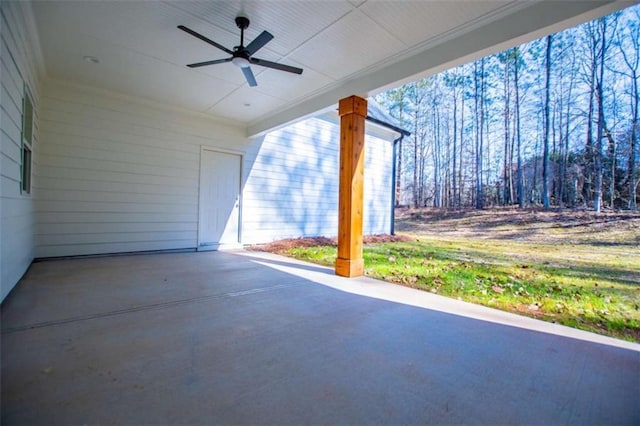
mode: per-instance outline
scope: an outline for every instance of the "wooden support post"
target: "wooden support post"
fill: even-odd
[[[365,119],[367,115],[367,100],[356,96],[352,96],[339,101],[340,129],[340,155],[339,200],[338,253],[335,268],[336,275],[348,277],[361,276],[364,272],[364,262],[362,257],[363,245],[363,203],[364,159]]]

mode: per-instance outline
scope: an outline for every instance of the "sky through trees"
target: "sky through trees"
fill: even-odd
[[[639,125],[640,6],[635,6],[599,19],[504,51],[380,94],[375,99],[413,135],[403,139],[398,151],[398,204],[452,208],[508,205],[554,207],[637,210],[640,180],[638,137]]]

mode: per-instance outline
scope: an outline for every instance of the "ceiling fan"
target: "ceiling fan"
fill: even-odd
[[[241,29],[240,40],[240,45],[235,47],[231,50],[215,42],[187,27],[179,24],[178,28],[195,37],[231,55],[232,56],[227,58],[189,64],[186,66],[194,68],[222,63],[231,62],[241,69],[250,87],[258,86],[250,66],[252,64],[283,71],[302,75],[303,69],[266,60],[252,57],[251,56],[275,37],[268,32],[264,31],[250,43],[245,48],[244,43],[244,30],[249,27],[250,20],[243,16],[237,16],[235,20],[237,27]]]

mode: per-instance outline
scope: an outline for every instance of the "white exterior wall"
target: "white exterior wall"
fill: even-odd
[[[40,164],[36,172],[39,184],[37,202],[36,257],[46,257],[192,248],[197,247],[200,152],[202,146],[239,151],[250,151],[255,144],[244,137],[244,129],[204,117],[166,109],[137,100],[105,92],[54,81],[47,81],[41,101],[41,129]]]
[[[337,123],[318,118],[307,119],[254,140],[245,139],[243,128],[196,115],[188,114],[100,90],[47,80],[40,101],[40,140],[38,154],[36,212],[36,258],[160,250],[195,249],[198,245],[198,212],[201,147],[243,154],[241,243],[247,244],[268,242],[280,238],[337,234],[339,127]],[[392,132],[367,131],[365,181],[365,234],[388,233],[390,228]]]
[[[318,118],[310,118],[270,133],[266,136],[250,172],[244,188],[243,231],[243,243],[248,244],[269,242],[278,239],[305,236],[337,236],[339,157],[340,128],[336,123]],[[365,147],[365,173],[364,234],[390,233],[391,207],[392,133],[367,132]]]
[[[364,194],[364,212],[363,231],[365,235],[390,234],[392,217],[391,212],[393,191],[392,186],[393,148],[393,140],[400,135],[385,131],[384,138],[378,132],[367,135],[365,139],[365,171]],[[375,126],[367,122],[367,128]]]
[[[34,199],[37,195],[37,179],[33,177],[31,194],[21,194],[20,187],[22,138],[21,134],[23,85],[26,83],[29,87],[34,105],[34,132],[32,144],[33,160],[32,167],[37,168],[37,155],[40,148],[38,123],[39,103],[38,51],[37,37],[28,29],[32,27],[33,19],[28,3],[1,1],[0,6],[1,14],[0,21],[1,45],[0,60],[1,64],[0,129],[1,140],[0,145],[0,302],[4,299],[28,268],[34,256]]]

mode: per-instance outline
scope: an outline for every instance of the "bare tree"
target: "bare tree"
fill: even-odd
[[[406,86],[403,85],[397,89],[390,91],[388,97],[391,102],[390,109],[398,111],[392,115],[404,124],[405,120],[405,115],[407,108],[406,91]],[[396,180],[395,195],[395,204],[397,208],[400,204],[402,188],[403,164],[403,138],[398,141],[397,155]]]
[[[631,117],[630,130],[630,143],[628,161],[628,177],[629,197],[628,206],[630,210],[637,211],[636,187],[636,153],[638,141],[639,123],[639,102],[640,94],[639,83],[640,77],[639,73],[640,63],[640,13],[637,9],[635,12],[635,22],[632,22],[625,26],[625,30],[629,32],[624,38],[627,43],[623,43],[622,34],[618,33],[618,46],[624,63],[628,69],[620,72],[631,80],[631,89],[629,94]]]
[[[387,98],[386,105],[395,105],[395,113],[413,133],[400,148],[397,172],[409,202],[415,206],[431,205],[441,208],[468,206],[483,208],[492,204],[517,204],[522,209],[528,202],[541,203],[547,209],[553,205],[574,206],[582,202],[597,209],[625,201],[631,209],[637,209],[638,168],[637,164],[640,67],[640,6],[634,10],[622,12],[624,33],[615,27],[615,18],[606,18],[493,55],[438,75],[405,85],[395,95],[405,94],[404,100]]]
[[[512,181],[511,180],[511,157],[510,153],[511,141],[511,64],[514,59],[515,47],[500,54],[500,61],[504,64],[503,77],[503,134],[504,138],[503,151],[502,180],[502,203],[506,205],[512,203],[511,194]]]
[[[598,46],[599,42],[594,22],[589,22],[583,28],[587,34],[588,50],[588,61],[582,65],[587,68],[587,84],[589,87],[589,95],[587,117],[587,126],[585,150],[585,163],[584,168],[585,182],[583,192],[584,199],[587,204],[592,198],[594,187],[593,182],[596,171],[595,168],[596,146],[593,139],[593,122],[595,99],[596,76],[597,70]]]
[[[449,86],[452,90],[453,116],[453,123],[452,160],[452,172],[451,176],[452,180],[452,204],[454,208],[458,208],[460,205],[460,201],[458,183],[457,161],[458,137],[458,116],[459,90],[458,88],[461,82],[461,77],[459,76],[458,69],[455,69],[449,76],[447,80]]]
[[[602,203],[603,174],[604,174],[602,158],[603,154],[603,140],[606,133],[609,138],[611,133],[606,129],[603,90],[605,71],[605,62],[608,45],[606,36],[608,31],[608,20],[606,16],[598,20],[595,28],[597,32],[597,38],[600,40],[597,59],[596,96],[596,100],[598,108],[598,116],[596,136],[595,157],[595,183],[594,210],[597,214],[601,211]]]
[[[561,208],[564,207],[565,201],[570,202],[567,198],[567,170],[570,146],[571,127],[572,117],[571,112],[573,108],[573,94],[576,81],[576,58],[572,33],[568,36],[562,37],[565,42],[562,50],[561,55],[563,61],[560,67],[561,81],[559,98],[561,104],[559,113],[560,123],[560,144],[559,175],[558,202]],[[568,80],[566,88],[564,82]],[[569,43],[565,41],[569,37]]]
[[[544,125],[543,156],[543,191],[542,195],[543,207],[546,211],[550,207],[549,186],[549,143],[550,121],[550,91],[551,67],[552,34],[546,37],[546,50],[545,73],[546,73],[545,88],[544,117]]]
[[[520,119],[520,103],[519,80],[519,71],[521,59],[520,50],[517,46],[515,52],[514,77],[515,112],[516,130],[515,128],[516,136],[517,158],[517,188],[518,204],[520,209],[524,209],[524,174],[522,160],[522,151]]]
[[[474,63],[474,82],[475,96],[474,100],[475,112],[475,162],[476,184],[476,200],[475,204],[477,209],[482,209],[484,205],[483,174],[483,152],[484,112],[484,74],[485,60],[484,58]]]
[[[432,157],[433,161],[434,185],[434,197],[433,206],[438,208],[442,207],[442,178],[441,174],[442,148],[442,143],[440,131],[440,103],[438,89],[438,84],[434,84],[430,91],[431,93],[432,130],[433,140],[433,153]]]

